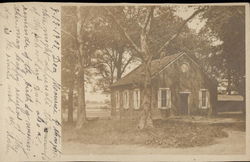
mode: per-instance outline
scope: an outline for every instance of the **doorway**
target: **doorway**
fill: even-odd
[[[179,102],[180,108],[180,114],[183,115],[188,115],[189,114],[188,107],[188,99],[189,93],[186,93],[180,92],[179,96],[180,94],[180,104]]]

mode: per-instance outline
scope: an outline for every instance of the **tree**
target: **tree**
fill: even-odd
[[[159,47],[158,46],[157,51],[153,51],[152,46],[151,49],[149,44],[150,36],[150,32],[152,25],[153,20],[154,22],[154,17],[156,17],[155,12],[159,9],[154,6],[149,6],[151,7],[142,7],[146,14],[145,16],[142,14],[145,18],[140,21],[138,21],[138,23],[141,29],[140,28],[139,37],[139,43],[136,43],[131,37],[126,30],[117,19],[114,15],[117,15],[113,13],[112,14],[111,8],[105,7],[105,9],[108,15],[112,20],[116,26],[117,26],[119,31],[128,41],[136,52],[134,55],[140,57],[142,61],[142,65],[144,70],[144,85],[143,83],[144,92],[142,105],[143,109],[139,122],[138,127],[139,129],[143,129],[147,127],[153,127],[152,119],[151,114],[151,97],[152,99],[151,92],[151,62],[154,56],[157,55],[161,55],[162,58],[165,55],[162,52],[165,48],[169,46],[170,43],[178,37],[184,27],[185,27],[186,23],[198,14],[204,11],[204,8],[198,8],[189,18],[182,22],[182,24],[180,25],[175,33]]]
[[[73,105],[74,107],[73,100],[73,93],[75,85],[76,79],[75,74],[76,62],[77,58],[75,53],[76,49],[75,42],[75,34],[76,36],[75,29],[75,20],[73,12],[74,14],[75,7],[63,7],[62,18],[62,69],[62,84],[63,90],[64,90],[62,95],[64,96],[68,96],[68,100],[64,102],[62,106],[67,106],[68,112],[68,122],[72,123],[73,121]]]
[[[220,40],[222,43],[217,46],[214,57],[211,57],[217,64],[214,65],[221,71],[223,77],[227,78],[228,83],[227,91],[229,95],[234,86],[237,91],[245,97],[245,14],[244,16],[245,10],[243,6],[232,6],[228,7],[220,6],[211,6],[207,11],[203,13],[202,18],[207,20],[206,24],[201,32],[206,33],[207,37],[216,41]]]
[[[74,66],[71,66],[67,61],[65,61],[69,59],[64,58],[68,56],[62,56],[64,61],[62,63],[63,66],[62,71],[62,77],[63,93],[66,94],[62,96],[68,95],[67,96],[68,100],[63,102],[63,107],[66,106],[67,106],[68,112],[68,122],[71,123],[73,122],[73,94],[75,82],[74,70]],[[65,98],[64,100],[66,100]]]
[[[119,31],[115,30],[111,23],[108,22],[106,17],[102,15],[98,15],[98,22],[97,20],[94,26],[95,26],[92,32],[93,32],[95,42],[94,43],[97,51],[95,56],[96,60],[95,66],[96,70],[96,73],[102,77],[98,80],[98,84],[104,91],[105,92],[110,92],[110,85],[115,81],[119,80],[122,76],[126,69],[129,64],[134,61],[135,57],[134,56],[130,54],[134,51],[130,47],[128,43],[124,38],[120,36]],[[125,22],[124,17],[123,15],[119,18]]]
[[[96,54],[97,61],[95,65],[96,73],[97,75],[102,76],[98,79],[97,86],[100,87],[103,91],[105,93],[110,93],[110,87],[114,82],[120,80],[127,68],[130,64],[136,61],[136,57],[135,59],[132,54],[127,51],[119,52],[114,48],[110,47],[112,48],[104,48],[103,50],[96,52],[99,54]]]
[[[110,87],[114,82],[119,80],[123,75],[126,71],[130,64],[140,60],[132,55],[133,51],[128,41],[121,36],[118,30],[114,30],[114,25],[107,20],[108,18],[104,14],[100,13],[96,17],[96,21],[92,24],[94,27],[92,31],[93,35],[92,39],[94,40],[93,44],[94,44],[96,48],[95,57],[95,63],[93,67],[95,68],[95,74],[98,76],[96,80],[95,89],[101,89],[105,93],[110,93]],[[119,21],[122,21],[126,27],[131,26],[131,20],[122,13],[120,12],[116,12],[119,16]],[[114,107],[111,111],[111,115],[115,115],[115,110]],[[120,11],[122,10],[117,10]]]
[[[86,115],[85,92],[86,74],[90,74],[88,70],[91,65],[91,56],[94,52],[95,48],[91,42],[92,33],[90,32],[92,27],[92,23],[91,23],[93,15],[90,16],[89,13],[92,7],[70,7],[66,6],[68,7],[63,7],[63,13],[66,13],[62,16],[67,18],[65,21],[64,28],[62,28],[62,32],[65,37],[63,40],[63,47],[62,51],[66,61],[65,62],[69,64],[65,67],[71,75],[72,80],[70,89],[69,93],[72,94],[72,84],[75,83],[77,84],[77,95],[78,99],[77,116],[76,128],[79,129],[83,126],[83,124],[87,122]],[[68,98],[72,99],[71,97]]]

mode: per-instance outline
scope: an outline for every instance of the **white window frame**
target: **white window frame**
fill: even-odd
[[[207,109],[209,106],[209,93],[208,89],[200,89],[199,92],[199,107],[202,109]],[[203,95],[202,97],[203,93],[201,92],[204,92],[205,90],[205,105],[201,104],[203,103]]]
[[[118,91],[116,91],[115,96],[115,103],[116,105],[115,106],[117,109],[120,108],[120,92]]]
[[[123,107],[124,109],[128,109],[129,107],[129,90],[124,90],[123,95]],[[125,98],[126,95],[124,94],[127,94],[127,98]],[[127,100],[126,101],[126,99],[127,99]]]
[[[171,92],[170,88],[159,88],[158,93],[158,108],[161,109],[170,109],[171,107]],[[162,95],[161,91],[162,93],[162,90],[166,90],[166,106],[163,107],[162,104],[161,100],[162,98],[161,94]]]
[[[133,106],[135,110],[136,108],[136,110],[140,108],[140,89],[134,89],[133,94]],[[136,92],[138,92],[138,97],[137,99]]]

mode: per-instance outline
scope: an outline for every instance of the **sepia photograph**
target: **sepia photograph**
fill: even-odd
[[[143,154],[154,155],[169,155],[173,154],[188,155],[246,155],[246,40],[245,5],[237,4],[210,5],[206,4],[194,5],[146,4],[84,5],[61,5],[61,96],[62,154],[76,155],[139,155]]]

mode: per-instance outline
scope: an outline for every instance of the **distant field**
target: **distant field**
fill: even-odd
[[[106,119],[110,117],[111,115],[111,111],[110,109],[106,109],[98,107],[94,107],[92,104],[92,106],[88,106],[86,110],[86,114],[87,118],[102,118]],[[68,116],[68,112],[66,109],[66,111],[62,113],[62,119],[63,121],[67,121]],[[77,112],[75,109],[73,116],[73,117],[75,121],[77,116]]]
[[[94,108],[88,108],[87,110],[86,108],[86,113],[87,117],[97,117],[104,118],[109,117],[111,116],[111,112],[110,109],[106,109]]]

